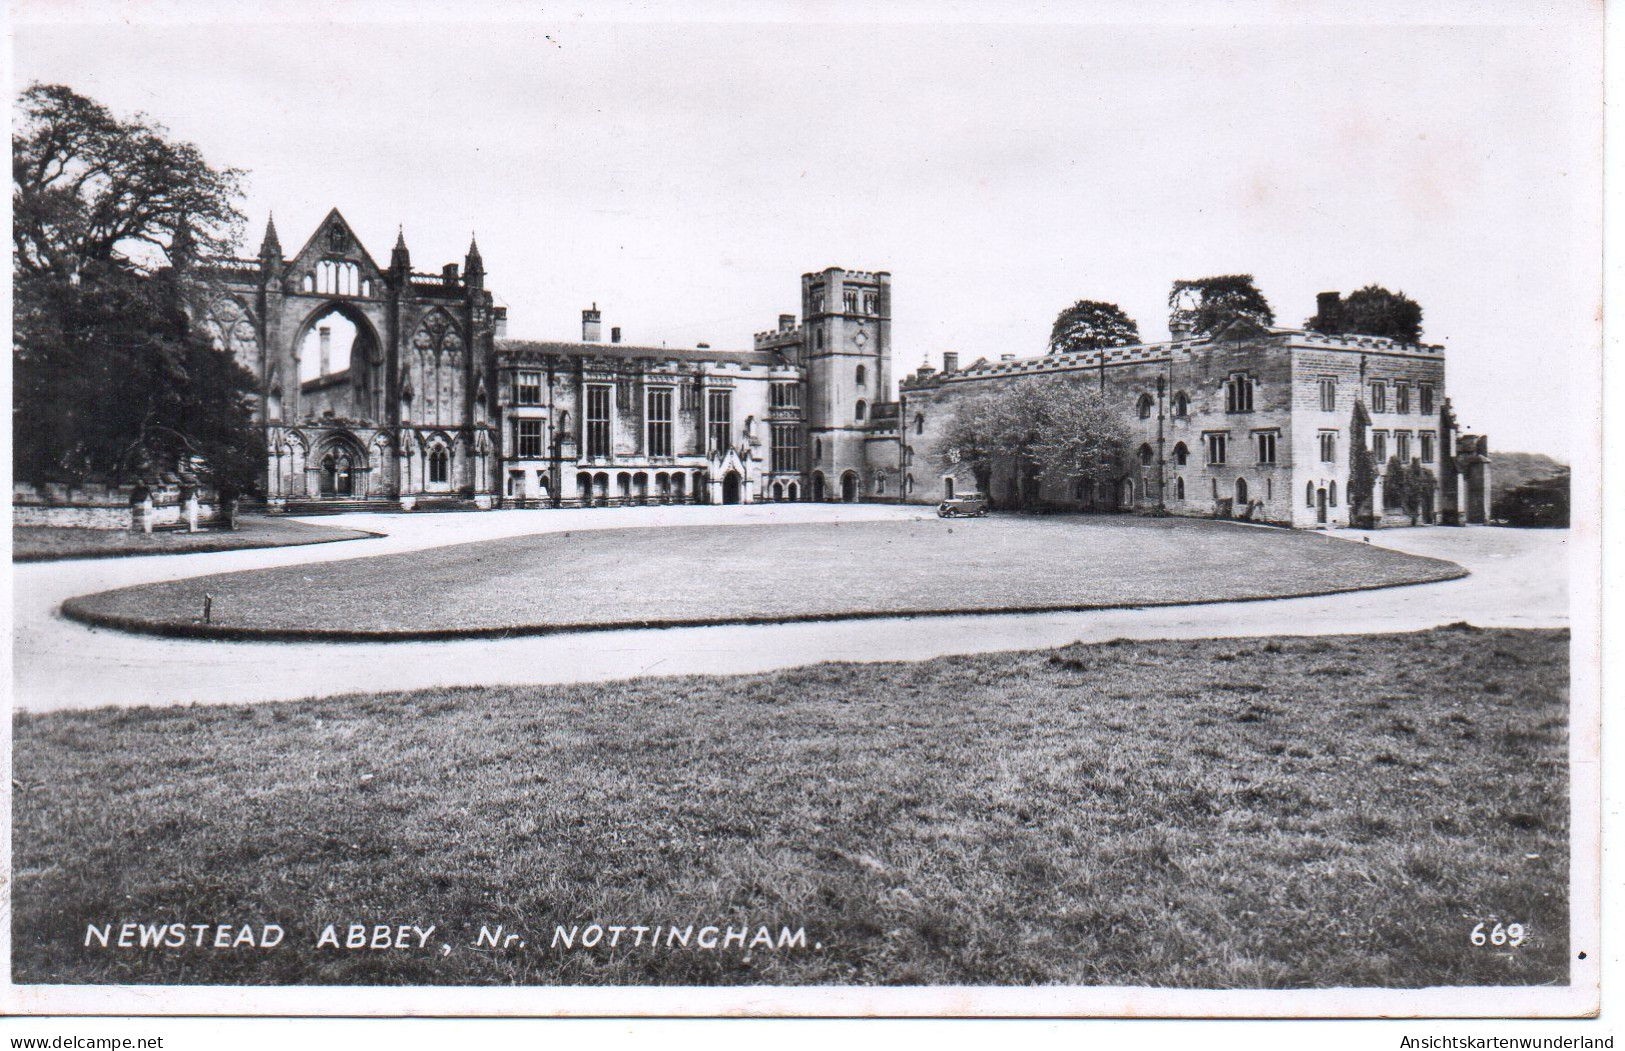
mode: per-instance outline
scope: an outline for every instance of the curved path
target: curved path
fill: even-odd
[[[1561,627],[1568,624],[1567,531],[1431,528],[1333,535],[1460,563],[1472,572],[1465,579],[1389,590],[1248,603],[1059,613],[980,615],[618,631],[516,638],[402,643],[274,643],[158,638],[87,627],[63,619],[57,609],[66,598],[124,586],[234,570],[316,563],[543,532],[648,526],[892,520],[916,517],[926,509],[873,505],[758,505],[749,507],[511,511],[461,514],[335,516],[322,522],[386,533],[386,537],[310,547],[22,565],[13,569],[14,706],[26,710],[193,703],[235,703],[443,685],[602,681],[647,674],[742,673],[831,660],[914,660],[955,653],[1043,647],[1123,637],[1168,638],[1418,630],[1465,619],[1482,626]]]

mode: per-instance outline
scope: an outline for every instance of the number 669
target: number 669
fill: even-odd
[[[1515,947],[1520,945],[1526,938],[1525,926],[1517,922],[1504,925],[1498,922],[1486,932],[1484,923],[1476,924],[1469,937],[1471,944],[1478,947],[1487,944],[1496,946],[1509,945]]]

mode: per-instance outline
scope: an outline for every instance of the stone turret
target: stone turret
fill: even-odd
[[[485,273],[481,256],[477,245],[477,241],[471,233],[471,243],[465,260],[464,271],[465,282],[468,287],[476,289],[483,287],[483,280]]]
[[[404,239],[404,227],[398,229],[398,237],[391,254],[390,270],[398,286],[404,283],[409,276],[411,264],[409,251]]]
[[[274,215],[270,215],[260,249],[259,258],[263,269],[278,265],[283,262],[283,251],[274,222]]]

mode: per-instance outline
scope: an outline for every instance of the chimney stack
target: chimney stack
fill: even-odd
[[[943,370],[945,373],[958,371],[959,363],[959,356],[958,352],[952,351],[946,351],[943,355]]]
[[[1013,353],[1004,353],[1000,355],[1000,362],[1007,362],[1016,360],[1016,355]]]
[[[795,326],[796,320],[796,314],[780,314],[778,317],[778,331],[782,333],[792,330]]]
[[[582,310],[582,342],[599,342],[601,338],[601,313],[594,302],[591,308]]]
[[[611,327],[611,342],[615,344],[620,344],[622,337],[622,332],[621,327]]]
[[[1177,312],[1170,315],[1169,324],[1170,338],[1175,342],[1190,339],[1194,333],[1189,319],[1182,314]]]
[[[1342,331],[1341,315],[1342,305],[1340,292],[1321,292],[1316,296],[1317,310],[1313,325],[1317,330],[1328,333],[1336,333]]]

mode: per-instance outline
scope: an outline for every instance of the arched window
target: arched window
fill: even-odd
[[[904,466],[912,466],[914,459],[914,451],[911,446],[904,447]]]
[[[1185,499],[1185,483],[1182,476],[1176,476],[1175,483],[1175,499],[1182,501]]]
[[[1174,394],[1172,401],[1172,409],[1174,418],[1186,418],[1189,414],[1189,399],[1187,394],[1183,391],[1179,391]]]
[[[321,294],[356,295],[360,288],[360,271],[356,263],[346,261],[324,260],[318,263],[316,273],[316,291]]]
[[[1150,418],[1154,405],[1154,399],[1148,394],[1142,393],[1138,401],[1137,409],[1139,417],[1143,419]]]
[[[825,346],[824,333],[822,329],[815,330],[815,346],[817,349],[821,349]]]
[[[1311,507],[1315,506],[1315,489],[1313,481],[1306,483],[1306,506]]]
[[[1337,506],[1337,484],[1334,479],[1328,486],[1328,504],[1333,507]]]
[[[314,291],[314,276],[308,273],[303,276],[301,284],[302,291],[306,293],[310,293]]]
[[[445,483],[449,481],[449,452],[443,445],[436,445],[429,453],[429,481],[433,483]]]
[[[917,414],[915,420],[915,433],[918,435],[923,434],[925,422],[923,414]]]
[[[813,456],[814,462],[820,462],[822,458],[822,445],[821,438],[815,438],[814,445]]]
[[[1249,501],[1249,496],[1247,484],[1244,478],[1237,477],[1235,485],[1235,502],[1238,507],[1245,507]]]
[[[1148,443],[1143,443],[1139,449],[1138,454],[1141,465],[1150,465],[1153,458],[1153,451],[1151,447]]]
[[[865,401],[861,400],[857,401],[855,408],[855,420],[860,421],[865,421],[867,408]]]
[[[1189,456],[1189,450],[1184,442],[1178,442],[1174,448],[1174,460],[1176,465],[1182,467],[1187,465]]]
[[[855,374],[855,381],[857,386],[862,387],[866,385],[867,370],[865,365],[860,364],[856,367]]]
[[[1249,375],[1239,373],[1231,375],[1226,382],[1226,411],[1230,413],[1249,413],[1253,411],[1254,391],[1254,382]]]

